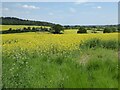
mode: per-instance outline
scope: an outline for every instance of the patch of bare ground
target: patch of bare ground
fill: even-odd
[[[83,65],[85,65],[89,59],[90,55],[88,54],[83,54],[79,60],[78,59],[78,63],[79,63]]]

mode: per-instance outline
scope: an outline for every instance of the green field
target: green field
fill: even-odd
[[[26,27],[32,27],[30,28],[35,27],[36,28],[37,27],[50,28],[49,26],[37,26],[23,25],[0,25],[0,31],[10,30],[8,29],[11,28],[14,30],[15,29],[23,29],[24,27],[28,28]],[[64,32],[65,30],[64,34],[76,34],[78,30],[79,29],[65,29]],[[87,30],[87,33],[92,33],[92,30]],[[101,31],[95,31],[98,33],[104,33]]]
[[[105,34],[101,33],[93,34],[76,34],[77,30],[66,30],[65,29],[64,34],[51,34],[47,32],[42,33],[36,32],[9,34],[5,34],[1,35],[2,39],[2,63],[3,73],[2,78],[3,84],[3,88],[118,88],[118,77],[119,79],[118,72],[118,44],[120,45],[118,42],[118,33],[109,33]],[[4,31],[6,27],[7,26],[4,26]],[[14,28],[19,28],[18,26]],[[25,26],[20,26],[21,28]],[[10,26],[13,27],[15,26]]]

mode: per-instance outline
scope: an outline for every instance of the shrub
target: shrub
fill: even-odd
[[[37,29],[34,27],[32,27],[32,31],[35,31]]]
[[[26,29],[30,31],[31,29],[31,27],[29,27]]]
[[[80,27],[78,31],[76,32],[79,33],[87,33],[87,31],[84,27]]]
[[[118,32],[120,32],[120,23],[117,28],[118,28]]]
[[[100,39],[99,39],[93,38],[95,39],[88,40],[80,45],[81,48],[91,48],[100,47],[100,43],[101,43]]]
[[[61,34],[61,31],[65,30],[62,28],[64,27],[58,24],[56,26],[55,24],[52,28],[51,32],[55,34]]]
[[[12,31],[12,27],[11,29],[10,27],[8,31]]]
[[[108,41],[101,41],[101,46],[102,44],[103,48],[112,49],[118,49],[118,41],[110,40],[106,40]]]
[[[89,48],[87,49],[91,48],[95,48],[100,47],[110,49],[118,49],[118,41],[116,40],[117,41],[113,40],[102,40],[94,38],[95,39],[88,40],[80,45],[80,48]]]
[[[107,26],[105,29],[104,27],[103,33],[111,33],[112,31],[112,30],[109,26],[109,29]]]
[[[117,30],[117,28],[115,27],[110,28],[112,29],[112,32],[116,32]]]
[[[25,31],[28,29],[25,27],[22,29]]]

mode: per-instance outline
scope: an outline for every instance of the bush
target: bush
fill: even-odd
[[[112,32],[116,32],[117,30],[117,28],[116,27],[112,27]]]
[[[32,27],[32,31],[35,31],[37,29],[34,27]]]
[[[52,28],[51,32],[55,34],[61,34],[61,31],[65,30],[62,28],[64,27],[58,24],[56,26],[55,24]]]
[[[28,29],[25,27],[24,26],[23,31],[26,31]]]
[[[117,30],[117,28],[115,27],[106,27],[103,32],[103,33],[107,33],[116,32]]]
[[[112,30],[109,26],[109,29],[107,26],[105,29],[104,27],[103,33],[111,33],[112,31]]]
[[[31,31],[31,27],[28,27],[27,30]]]
[[[118,28],[118,32],[120,32],[120,23],[117,28]]]
[[[79,33],[87,33],[87,31],[84,27],[80,27],[78,31],[76,32]]]
[[[89,40],[88,40],[80,45],[81,48],[89,48],[102,47],[100,46],[101,40],[99,39],[95,39],[97,38]]]
[[[91,48],[95,48],[100,47],[108,49],[118,49],[118,41],[116,40],[117,41],[113,40],[102,40],[94,38],[95,39],[88,40],[80,45],[80,48],[89,48],[87,49]]]
[[[8,31],[12,31],[12,27],[11,29],[10,27]]]

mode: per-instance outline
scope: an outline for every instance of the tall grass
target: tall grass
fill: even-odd
[[[97,38],[93,38],[93,39],[88,40],[83,43],[80,44],[80,48],[98,48],[99,47],[109,49],[118,49],[120,46],[120,41],[114,40],[102,40]]]

